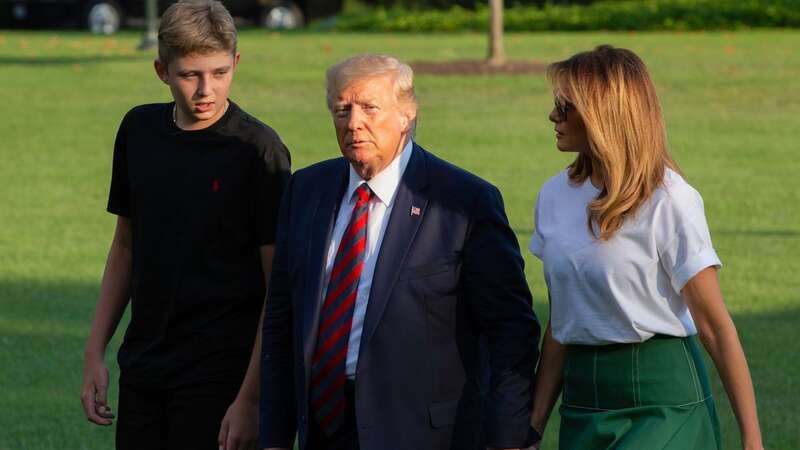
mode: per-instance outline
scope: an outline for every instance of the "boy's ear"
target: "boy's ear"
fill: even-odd
[[[233,66],[234,70],[238,65],[240,60],[240,54],[238,51],[234,54]]]
[[[167,64],[163,64],[158,58],[154,60],[154,68],[159,79],[166,84],[168,84],[168,69]]]

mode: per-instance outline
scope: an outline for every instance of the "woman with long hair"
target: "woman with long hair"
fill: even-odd
[[[724,303],[716,273],[721,264],[712,245],[701,196],[683,179],[677,165],[669,155],[660,105],[644,63],[631,51],[604,45],[549,66],[547,74],[554,88],[555,106],[548,117],[555,125],[558,150],[578,153],[574,162],[544,184],[538,196],[535,214],[536,228],[528,247],[542,261],[550,297],[551,317],[545,334],[537,378],[532,426],[542,433],[559,393],[562,397],[559,448],[563,449],[601,449],[660,450],[721,449],[718,420],[697,336],[718,370],[737,418],[743,449],[762,449],[762,444],[751,377],[736,330]]]

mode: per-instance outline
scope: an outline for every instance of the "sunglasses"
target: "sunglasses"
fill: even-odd
[[[563,104],[559,101],[559,99],[555,97],[554,101],[556,112],[557,112],[559,121],[567,121],[567,116],[569,112],[575,111],[575,106],[570,102],[565,100]]]

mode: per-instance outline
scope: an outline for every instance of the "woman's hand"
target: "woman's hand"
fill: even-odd
[[[563,380],[563,369],[565,353],[565,346],[556,341],[552,336],[550,321],[548,321],[542,344],[541,356],[537,370],[535,383],[533,408],[531,418],[531,426],[542,438],[548,420],[556,401],[562,390]],[[540,441],[530,448],[538,448]]]

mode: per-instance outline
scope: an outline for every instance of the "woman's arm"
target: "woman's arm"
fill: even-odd
[[[725,306],[715,268],[709,267],[700,272],[688,281],[681,292],[688,306],[697,327],[700,339],[711,357],[721,378],[732,406],[740,428],[742,447],[748,450],[763,450],[762,438],[758,421],[756,404],[752,380],[742,347],[734,324]]]
[[[556,401],[562,390],[565,347],[556,341],[552,336],[550,322],[548,321],[542,344],[541,356],[537,370],[534,391],[534,401],[531,422],[531,426],[538,432],[543,435],[550,415]]]

